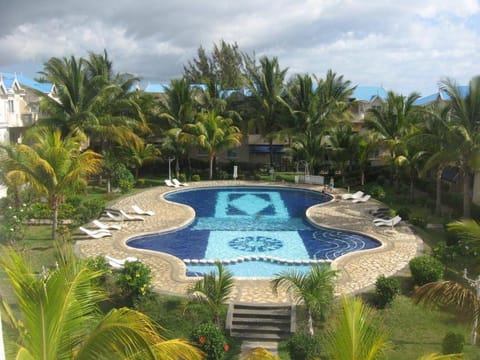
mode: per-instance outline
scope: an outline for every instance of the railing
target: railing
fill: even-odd
[[[325,181],[324,176],[306,175],[296,175],[295,178],[295,183],[311,184],[318,185],[324,185]]]

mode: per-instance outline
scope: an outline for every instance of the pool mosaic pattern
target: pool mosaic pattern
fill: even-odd
[[[323,224],[357,233],[364,233],[380,240],[383,245],[379,248],[351,253],[332,261],[333,268],[338,271],[335,291],[336,295],[356,293],[373,286],[380,275],[393,276],[408,269],[408,262],[414,257],[423,252],[423,243],[406,222],[402,222],[393,229],[375,227],[372,222],[371,212],[385,205],[371,198],[367,203],[353,204],[349,201],[341,201],[342,189],[333,189],[336,200],[323,205],[311,207],[307,212],[308,219],[316,224]],[[94,257],[100,255],[108,255],[118,258],[135,256],[152,269],[152,283],[154,290],[161,293],[185,296],[188,290],[199,278],[187,277],[185,273],[185,264],[177,258],[164,253],[135,249],[126,245],[127,241],[140,234],[156,233],[184,227],[192,222],[195,214],[191,208],[164,200],[164,195],[171,192],[172,188],[160,186],[126,196],[112,202],[110,206],[115,209],[130,209],[133,204],[155,212],[155,216],[145,217],[145,221],[124,221],[121,230],[112,232],[113,236],[94,241],[81,234],[75,234],[75,249],[77,255],[83,257]],[[275,304],[292,304],[293,300],[288,292],[280,291],[276,294],[272,293],[269,279],[249,278],[234,278],[235,288],[230,301],[240,303]],[[206,181],[190,184],[189,188],[227,185],[240,187],[260,184],[244,181]],[[307,185],[281,184],[282,187],[303,188],[321,191],[323,186]],[[231,266],[246,264],[255,267],[256,263],[246,261]],[[102,221],[109,222],[110,218],[102,218]],[[270,186],[279,184],[261,183]]]
[[[219,261],[227,264],[233,264],[256,260],[254,277],[270,277],[277,273],[279,268],[284,265],[302,265],[333,260],[347,253],[377,247],[381,244],[365,235],[313,226],[305,219],[305,212],[310,206],[330,200],[330,196],[321,193],[304,190],[245,187],[240,189],[236,188],[211,188],[179,191],[165,196],[168,200],[190,205],[195,209],[196,219],[189,227],[168,233],[143,236],[130,240],[127,245],[137,248],[166,252],[180,258],[187,264],[189,273],[198,275],[210,271],[211,267],[204,266]],[[250,269],[245,271],[245,265],[228,268],[237,276],[252,276]],[[302,270],[309,270],[304,265]]]

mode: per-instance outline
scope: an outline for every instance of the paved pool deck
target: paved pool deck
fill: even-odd
[[[334,261],[331,267],[339,271],[336,283],[336,294],[350,294],[359,292],[373,286],[379,275],[390,276],[408,270],[408,261],[423,251],[423,242],[412,230],[408,223],[402,222],[393,228],[389,227],[377,227],[372,224],[373,217],[370,212],[385,205],[373,199],[363,203],[355,203],[341,199],[342,189],[335,189],[332,194],[335,199],[330,202],[313,206],[307,210],[307,217],[314,223],[322,226],[357,232],[373,237],[382,243],[382,247],[347,254]],[[135,236],[172,230],[189,224],[195,216],[194,210],[187,206],[170,202],[163,198],[163,194],[177,189],[165,186],[161,186],[141,191],[129,196],[124,197],[111,204],[111,208],[131,212],[131,206],[135,204],[144,209],[155,211],[155,216],[144,216],[145,221],[123,221],[121,231],[112,230],[113,236],[100,239],[91,239],[80,235],[76,236],[76,253],[83,257],[94,257],[100,255],[107,255],[119,258],[133,255],[152,268],[154,290],[161,293],[184,296],[188,289],[199,279],[185,276],[185,264],[180,259],[167,254],[131,248],[126,245],[126,241]],[[235,279],[235,288],[231,301],[239,303],[279,304],[292,303],[292,297],[286,292],[281,292],[275,296],[271,291],[269,279]],[[269,186],[284,186],[321,191],[323,187],[315,185],[240,181],[204,181],[190,184],[188,187],[260,185]],[[108,218],[101,218],[105,222],[109,222]]]

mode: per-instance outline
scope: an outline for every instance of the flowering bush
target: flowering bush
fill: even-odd
[[[124,267],[118,275],[117,283],[124,295],[129,296],[132,303],[139,298],[148,295],[151,290],[151,268],[148,266],[138,261],[126,262]]]
[[[22,204],[19,208],[8,206],[3,210],[3,230],[0,235],[2,240],[6,242],[12,243],[23,240],[25,236],[25,232],[26,228],[25,221],[27,217],[27,204]]]
[[[197,345],[205,354],[207,360],[219,360],[224,358],[225,353],[229,351],[229,346],[226,342],[225,336],[221,330],[216,327],[213,323],[205,323],[194,328],[191,335],[191,339],[193,343]]]

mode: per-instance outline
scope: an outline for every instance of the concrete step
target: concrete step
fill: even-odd
[[[295,314],[294,307],[286,306],[239,304],[231,304],[228,311],[226,328],[230,330],[230,335],[239,338],[251,340],[263,340],[276,341],[288,338],[295,328],[292,324],[294,324]]]

